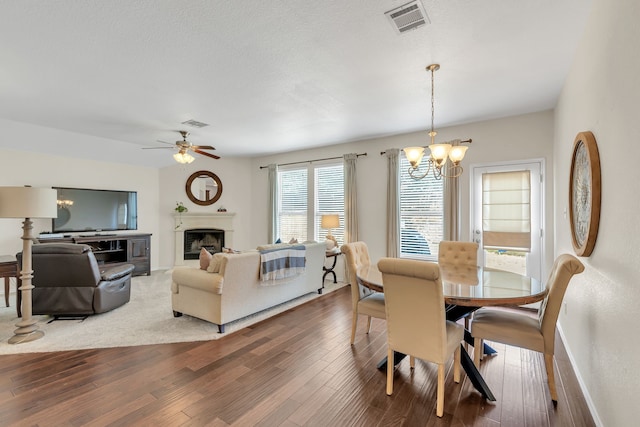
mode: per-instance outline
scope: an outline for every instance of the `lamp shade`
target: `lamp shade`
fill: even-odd
[[[321,227],[324,229],[329,229],[338,228],[340,225],[339,219],[339,215],[335,214],[328,214],[326,215],[322,215],[321,220]]]
[[[431,156],[438,166],[443,165],[446,160],[448,155],[451,148],[451,144],[430,144],[429,147],[431,152]]]
[[[39,188],[25,186],[21,187],[0,187],[0,218],[53,218],[57,217],[57,190],[48,188]]]
[[[468,147],[464,146],[457,145],[452,147],[449,153],[449,157],[453,164],[455,165],[459,164],[464,157],[465,154]]]
[[[410,163],[413,168],[415,169],[419,166],[423,156],[424,152],[424,147],[418,147],[407,147],[403,149],[405,153],[407,159]]]

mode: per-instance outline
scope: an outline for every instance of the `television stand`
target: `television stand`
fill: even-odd
[[[73,236],[58,238],[51,238],[41,239],[46,243],[72,243],[89,245],[92,249],[99,265],[104,266],[115,266],[126,263],[133,264],[135,268],[132,274],[135,276],[142,275],[150,275],[150,240],[151,234],[95,234],[93,235]]]

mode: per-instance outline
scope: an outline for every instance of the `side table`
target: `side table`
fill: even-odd
[[[20,276],[17,259],[13,256],[4,255],[0,257],[0,278],[4,278],[4,283],[5,299],[6,307],[10,306],[9,300],[10,284],[10,278],[15,276],[17,283],[16,288],[20,287],[19,286],[20,282],[19,278]],[[20,291],[16,289],[16,301],[18,301],[18,295]],[[18,305],[18,313],[20,316],[20,309]]]
[[[317,292],[321,294],[324,287],[324,283],[325,279],[328,274],[333,274],[333,279],[334,283],[337,283],[337,277],[334,269],[336,265],[337,261],[339,255],[341,255],[341,251],[330,250],[325,252],[326,258],[334,258],[331,267],[323,266],[323,272],[324,270],[322,287]]]

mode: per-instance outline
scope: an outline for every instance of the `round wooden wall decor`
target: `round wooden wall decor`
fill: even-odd
[[[221,196],[223,187],[220,178],[215,174],[209,171],[203,170],[193,173],[187,180],[185,188],[188,198],[194,203],[201,206],[207,206],[216,202]]]
[[[599,154],[594,135],[589,131],[577,133],[574,143],[570,175],[569,192],[570,225],[572,236],[572,244],[577,255],[588,257],[592,252],[597,238],[600,215],[601,199],[601,174]]]

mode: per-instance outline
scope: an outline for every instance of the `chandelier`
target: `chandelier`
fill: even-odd
[[[435,137],[437,133],[434,129],[434,72],[440,68],[440,64],[432,64],[425,68],[431,72],[431,129],[428,135],[430,136],[431,142],[428,147],[430,150],[430,155],[426,162],[426,169],[423,173],[419,169],[424,153],[426,147],[407,147],[403,149],[408,160],[411,165],[408,170],[409,175],[415,179],[424,179],[431,171],[435,179],[448,178],[458,178],[464,170],[460,164],[468,147],[460,145],[462,143],[472,143],[471,139],[462,141],[458,139],[444,143],[435,144]],[[445,168],[446,163],[448,158],[451,163]]]

